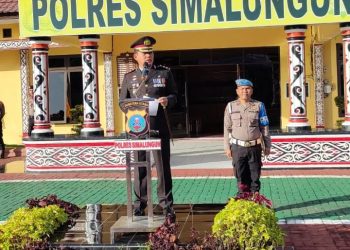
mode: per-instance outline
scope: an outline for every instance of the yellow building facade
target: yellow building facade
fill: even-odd
[[[263,24],[239,25],[229,28],[220,24],[209,29],[195,30],[193,23],[188,29],[181,25],[167,33],[165,26],[159,31],[143,33],[138,29],[113,33],[113,29],[102,30],[98,43],[99,120],[103,131],[121,133],[124,129],[123,116],[118,106],[118,92],[121,82],[124,65],[119,65],[125,55],[132,54],[130,44],[142,35],[150,35],[156,38],[156,64],[159,53],[161,62],[173,69],[183,96],[183,101],[178,113],[183,118],[174,118],[174,129],[182,130],[179,136],[221,133],[221,119],[225,103],[235,98],[234,91],[234,78],[245,77],[258,82],[255,97],[271,107],[270,115],[273,121],[272,128],[281,131],[287,129],[291,114],[290,82],[289,56],[287,34],[285,29],[289,23],[281,22],[281,25],[264,20]],[[343,77],[340,77],[342,65],[340,65],[339,50],[343,39],[339,25],[336,20],[327,17],[328,24],[306,24],[304,47],[305,66],[306,120],[311,129],[338,129],[337,121],[343,116],[335,104],[334,98],[343,93]],[[21,37],[19,19],[5,17],[0,22],[2,33],[0,37],[0,73],[2,81],[0,83],[0,99],[6,104],[6,115],[4,119],[4,140],[6,144],[21,144],[23,137],[26,137],[26,117],[29,113],[27,109],[30,99],[25,96],[29,94],[24,88],[23,82],[27,83],[28,87],[33,85],[32,58],[32,48],[28,37]],[[51,37],[48,54],[54,63],[55,58],[77,59],[82,54],[78,35],[70,35],[71,30],[67,29],[67,35],[57,34]],[[55,135],[64,134],[72,134],[72,128],[75,124],[68,120],[68,111],[64,109],[64,119],[50,122]],[[67,81],[82,80],[74,77],[80,73],[81,65],[71,67],[66,65],[64,71],[63,90],[67,92]],[[266,60],[270,63],[273,56],[273,65],[268,70],[267,74],[275,74],[265,78],[263,69],[265,61],[252,67],[247,62]],[[49,67],[49,71],[58,76],[61,68]],[[316,67],[321,66],[323,71],[316,82]],[[203,57],[202,61],[187,61],[193,54],[192,58]],[[66,97],[62,101],[71,105],[72,100]],[[113,103],[113,115],[106,105]],[[224,97],[220,98],[220,86],[223,86]],[[106,58],[109,58],[109,73],[106,69]],[[233,58],[240,54],[244,54],[244,59]],[[54,90],[50,90],[50,96],[56,96]],[[212,90],[217,93],[213,96],[207,93]],[[208,81],[195,79],[208,78]],[[183,60],[174,64],[174,60]],[[106,71],[110,79],[106,80]],[[315,54],[319,49],[322,54]],[[218,121],[212,124],[207,121]],[[147,5],[144,10],[149,11]],[[105,87],[111,83],[112,87]],[[38,11],[44,8],[39,6]],[[229,55],[226,59],[225,52]],[[219,57],[216,62],[214,57]],[[6,34],[10,30],[11,35]],[[270,80],[274,81],[272,86]]]
[[[156,51],[193,50],[210,49],[278,47],[279,53],[280,114],[280,129],[286,129],[289,117],[290,100],[287,96],[286,84],[289,80],[288,63],[288,45],[283,27],[262,28],[192,31],[166,33],[168,32],[149,34],[157,38]],[[312,53],[315,44],[323,46],[324,79],[331,85],[331,91],[324,99],[324,125],[326,129],[337,129],[336,121],[340,119],[334,99],[338,94],[338,85],[336,46],[342,43],[342,38],[340,33],[339,24],[326,24],[324,25],[309,25],[306,32],[305,49],[306,80],[308,84],[309,94],[307,98],[307,118],[312,128],[316,128],[315,113],[316,105],[313,57]],[[19,41],[19,29],[18,24],[1,24],[0,29],[11,29],[14,35],[10,38],[1,38],[3,46],[0,50],[0,65],[1,83],[0,99],[6,104],[6,115],[4,119],[4,139],[7,144],[22,144],[22,128],[21,123],[22,109],[20,53],[21,47],[10,46],[4,45]],[[114,98],[115,108],[114,121],[116,134],[123,131],[123,116],[118,107],[118,96],[117,57],[126,52],[133,53],[129,47],[132,42],[144,34],[132,34],[128,35],[102,35],[98,47],[99,77],[100,120],[103,128],[106,127],[104,73],[104,53],[112,53],[112,75],[114,91]],[[52,38],[53,45],[49,50],[49,56],[80,55],[79,41],[77,36],[61,36]],[[73,133],[71,130],[72,124],[51,123],[55,134],[68,134]],[[232,64],[232,85],[236,74],[236,65]],[[29,81],[32,85],[32,76],[29,71]],[[30,56],[30,47],[27,47],[28,51]],[[30,64],[27,69],[31,70]]]
[[[272,139],[272,153],[264,162],[264,166],[279,167],[289,165],[305,167],[348,167],[350,163],[350,68],[350,2],[343,0],[319,1],[285,1],[263,0],[252,1],[172,0],[151,1],[115,0],[98,1],[70,0],[50,1],[44,0],[16,1],[8,0],[8,6],[12,6],[12,13],[6,13],[8,8],[0,7],[0,98],[7,108],[3,122],[5,144],[24,144],[26,148],[26,172],[88,170],[109,170],[125,167],[125,152],[117,144],[124,140],[124,115],[119,107],[119,90],[124,74],[134,69],[131,44],[141,36],[148,35],[155,37],[155,64],[170,68],[177,84],[179,93],[177,106],[170,113],[171,129],[176,137],[222,135],[224,109],[227,103],[235,99],[235,79],[246,78],[254,83],[254,99],[264,102],[269,116]],[[74,135],[77,128],[82,123],[81,135]]]

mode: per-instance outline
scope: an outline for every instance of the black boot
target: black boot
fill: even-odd
[[[168,219],[170,223],[175,223],[176,219],[176,215],[174,209],[171,207],[167,207],[169,208],[165,208],[164,211],[164,216],[165,214],[167,221]]]
[[[134,211],[134,216],[145,216],[145,212],[144,209],[140,208],[136,208]]]

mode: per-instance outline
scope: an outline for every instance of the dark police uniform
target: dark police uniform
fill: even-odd
[[[2,101],[0,101],[0,149],[1,151],[0,158],[5,158],[5,145],[3,139],[3,133],[2,118],[4,117],[5,113],[5,107]]]
[[[148,97],[152,98],[167,97],[168,101],[167,109],[173,107],[177,101],[177,88],[172,74],[169,69],[162,66],[158,66],[150,69],[143,88],[140,88],[140,91],[136,93],[143,79],[141,70],[138,68],[126,74],[123,81],[120,96],[120,100],[128,98],[133,98]],[[163,107],[159,103],[157,114],[156,116],[150,116],[150,126],[151,130],[159,131],[159,138],[161,138],[161,151],[155,151],[154,157],[158,178],[158,183],[157,192],[160,206],[164,209],[164,212],[172,211],[173,202],[172,187],[172,179],[170,165],[170,135]],[[136,196],[136,200],[133,206],[142,213],[136,215],[143,215],[143,211],[147,205],[147,191],[146,168],[144,167],[134,168],[134,189]],[[145,160],[145,152],[139,152],[138,156],[138,160],[141,161]]]
[[[225,150],[231,148],[233,161],[232,162],[235,169],[235,175],[237,179],[238,189],[239,192],[259,192],[260,188],[260,180],[262,161],[261,162],[262,144],[269,149],[271,148],[271,140],[269,132],[269,123],[265,108],[263,103],[252,99],[247,103],[242,105],[238,99],[227,104],[224,116],[224,144]],[[246,82],[241,79],[244,84],[250,84],[248,85],[239,85],[242,86],[252,86],[250,81]]]

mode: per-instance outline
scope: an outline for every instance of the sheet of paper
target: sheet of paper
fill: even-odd
[[[156,116],[157,114],[159,103],[157,100],[152,100],[154,101],[149,101],[149,112],[150,116]]]

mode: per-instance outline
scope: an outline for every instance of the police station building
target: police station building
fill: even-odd
[[[4,121],[4,139],[6,144],[21,144],[23,140],[28,150],[39,150],[41,145],[56,148],[75,147],[72,138],[67,139],[67,134],[74,134],[73,127],[79,123],[72,108],[83,107],[83,137],[79,143],[91,147],[112,147],[112,138],[124,131],[124,117],[118,105],[120,85],[124,75],[135,67],[132,57],[131,43],[143,35],[153,36],[158,42],[154,45],[155,63],[169,67],[174,75],[179,90],[178,105],[170,112],[171,128],[175,137],[187,137],[213,135],[222,135],[224,109],[227,103],[236,99],[234,79],[245,78],[254,82],[254,99],[264,102],[269,116],[274,145],[273,152],[267,161],[272,166],[282,166],[294,161],[296,166],[324,165],[329,166],[350,166],[350,157],[348,153],[350,146],[350,81],[350,2],[346,0],[225,0],[159,0],[147,1],[125,0],[60,0],[56,1],[38,0],[17,1],[8,0],[8,5],[0,6],[0,99],[5,103],[7,112]],[[40,164],[33,160],[26,165],[34,171],[40,169]],[[34,118],[34,129],[29,137],[29,123],[31,114]],[[331,147],[327,157],[320,147],[320,143]],[[106,156],[106,169],[115,163]],[[61,162],[53,165],[64,167]]]

